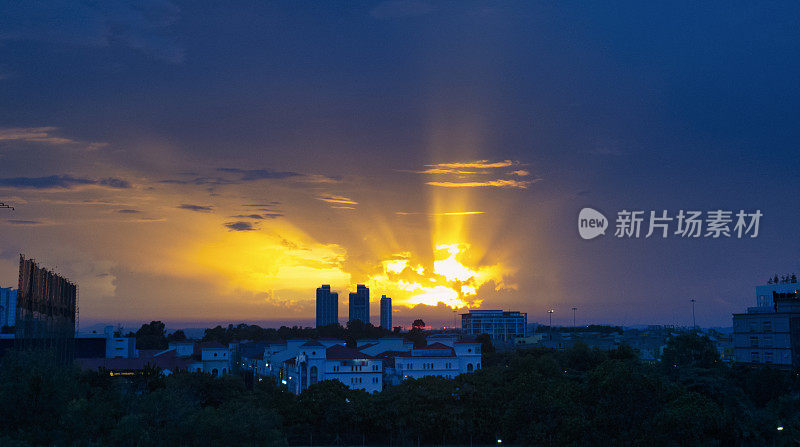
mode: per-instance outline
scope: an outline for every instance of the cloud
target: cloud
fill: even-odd
[[[229,229],[229,231],[252,231],[256,229],[251,223],[243,221],[236,222],[229,222],[224,224],[225,227]]]
[[[469,215],[473,215],[484,214],[484,211],[466,211],[462,212],[447,212],[435,213],[413,212],[397,212],[394,214],[401,215],[418,215],[441,216],[454,216]]]
[[[198,212],[208,212],[212,211],[213,208],[210,206],[205,206],[190,204],[182,204],[176,208],[187,210]]]
[[[286,179],[286,178],[302,176],[302,174],[295,172],[272,171],[263,169],[249,169],[227,168],[218,168],[217,170],[221,172],[239,174],[241,181],[251,181],[265,179]]]
[[[258,214],[236,215],[231,217],[238,218],[246,218],[259,220],[268,219],[273,219],[284,216],[280,213],[264,213],[262,214]]]
[[[351,206],[332,206],[330,207],[334,209],[351,210],[355,210],[355,208]]]
[[[432,6],[424,2],[415,0],[387,0],[381,2],[370,11],[370,15],[377,19],[391,19],[418,16],[431,13],[434,9]]]
[[[122,46],[136,50],[155,58],[171,63],[180,63],[185,59],[183,50],[168,32],[170,26],[178,19],[179,9],[169,1],[155,0],[140,2],[121,0],[105,0],[99,2],[85,1],[11,2],[0,3],[0,40],[25,40],[99,48]]]
[[[78,186],[88,186],[103,187],[117,189],[124,189],[132,187],[128,181],[116,178],[93,179],[85,178],[79,178],[68,175],[54,175],[43,177],[28,177],[0,178],[0,187],[8,188],[27,189],[71,189]]]
[[[474,182],[426,182],[427,185],[440,187],[455,188],[470,188],[485,187],[508,188],[526,189],[531,184],[539,180],[529,180],[525,181],[517,180],[495,179],[497,180]]]
[[[448,168],[432,167],[427,169],[419,171],[409,171],[412,172],[422,174],[459,174],[463,175],[472,174],[479,174],[482,172],[476,171],[471,171],[458,169]]]
[[[141,211],[133,209],[121,209],[117,211],[118,213],[129,214],[141,213]]]
[[[53,127],[29,127],[27,128],[4,128],[0,129],[0,142],[5,141],[21,141],[54,144],[68,144],[75,143],[77,141],[67,138],[52,135],[59,128]]]
[[[539,181],[539,179],[521,180],[520,177],[527,177],[532,174],[527,170],[517,169],[504,173],[499,171],[505,168],[521,166],[519,161],[510,160],[492,161],[484,159],[470,161],[441,163],[425,165],[426,169],[421,171],[410,171],[416,173],[448,176],[459,181],[446,181],[442,180],[426,182],[425,185],[450,188],[474,188],[485,187],[525,189],[531,184]],[[497,178],[500,176],[509,176],[515,178]],[[495,178],[486,179],[487,175]]]
[[[474,161],[462,162],[442,163],[425,165],[426,167],[431,168],[457,169],[468,168],[486,169],[510,167],[519,164],[519,162],[508,160],[493,162],[486,160],[476,160]]]
[[[263,208],[269,207],[276,206],[281,204],[281,202],[277,201],[271,201],[266,203],[258,204],[245,204],[242,206],[249,207],[265,207]]]
[[[356,205],[359,203],[345,196],[333,195],[323,195],[316,198],[325,202],[332,203],[348,205]]]
[[[7,219],[6,221],[7,223],[12,225],[29,226],[44,225],[46,222],[39,220],[35,220],[13,219]]]

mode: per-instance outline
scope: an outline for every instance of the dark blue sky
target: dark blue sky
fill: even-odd
[[[1,2],[0,11],[0,198],[18,205],[5,219],[0,243],[2,282],[13,285],[18,251],[51,262],[83,284],[81,314],[97,320],[305,320],[313,316],[313,288],[328,281],[342,292],[360,282],[372,283],[373,295],[394,294],[399,304],[433,304],[453,290],[459,302],[473,307],[518,309],[543,322],[548,308],[556,308],[556,322],[569,323],[573,305],[585,322],[689,324],[691,298],[697,298],[699,324],[730,325],[730,314],[754,303],[754,286],[773,274],[800,271],[798,230],[800,70],[800,7],[797,3],[509,2],[434,1],[332,2],[152,2]],[[756,239],[617,239],[612,234],[588,242],[577,237],[576,216],[587,205],[613,216],[618,210],[762,210],[760,233]],[[464,281],[433,275],[437,244],[463,244],[457,261],[477,274]],[[399,306],[397,321],[420,314],[447,321],[449,309]],[[384,260],[407,260],[409,271],[387,273]],[[448,164],[469,173],[422,173]],[[416,265],[424,266],[425,275],[404,277]],[[248,267],[231,269],[230,253]]]

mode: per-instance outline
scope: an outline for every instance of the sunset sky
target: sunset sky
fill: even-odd
[[[312,324],[315,288],[324,283],[339,292],[341,322],[347,314],[347,292],[362,282],[371,288],[373,322],[377,324],[381,294],[394,298],[396,324],[408,324],[419,316],[434,326],[452,321],[454,309],[503,309],[529,312],[529,321],[545,322],[550,308],[556,324],[571,324],[573,306],[579,323],[691,324],[691,298],[697,299],[697,323],[706,326],[731,326],[731,314],[755,303],[754,287],[776,273],[800,272],[799,191],[800,7],[791,3],[660,6],[646,2],[621,3],[452,1],[254,2],[134,1],[0,2],[0,200],[16,209],[0,209],[0,285],[16,287],[19,252],[69,277],[80,286],[80,324],[148,321],[233,323]],[[758,238],[622,239],[612,236],[616,212],[622,210],[762,210]],[[577,235],[577,215],[584,206],[601,210],[613,221],[607,235],[587,242]]]

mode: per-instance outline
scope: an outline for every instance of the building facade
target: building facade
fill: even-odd
[[[383,362],[356,349],[348,348],[340,343],[327,347],[318,341],[310,340],[300,345],[296,356],[284,361],[286,372],[283,381],[293,393],[298,394],[317,382],[324,380],[338,380],[350,388],[363,390],[371,393],[381,391],[383,387]]]
[[[338,293],[332,292],[330,285],[322,285],[321,287],[316,289],[316,328],[338,323]]]
[[[489,310],[470,310],[468,313],[462,314],[462,330],[465,335],[474,336],[485,333],[489,335],[493,340],[506,343],[513,343],[516,338],[522,338],[526,337],[527,320],[527,313],[515,311]]]
[[[17,290],[10,287],[8,288],[0,288],[0,327],[5,326],[11,327],[15,326],[16,306],[16,300]]]
[[[413,348],[413,343],[398,337],[389,337],[372,340],[359,340],[355,349],[346,347],[344,340],[326,339],[310,340],[304,339],[270,343],[254,349],[243,349],[239,366],[252,372],[258,380],[268,378],[284,385],[293,393],[299,393],[321,380],[338,380],[350,388],[374,392],[381,391],[386,384],[396,384],[408,378],[420,378],[428,376],[454,377],[460,374],[473,372],[481,369],[481,344],[473,340],[450,335],[430,336],[427,346],[419,349]]]
[[[794,291],[779,292],[772,289],[771,296],[765,299],[764,289],[757,287],[757,302],[759,306],[748,308],[746,313],[733,314],[733,333],[734,362],[744,364],[759,364],[774,365],[787,368],[800,366],[800,296],[798,284],[793,284]],[[774,286],[788,286],[787,283]]]
[[[351,292],[349,295],[349,315],[348,322],[351,321],[360,320],[365,324],[370,323],[369,300],[369,290],[365,285],[359,284],[355,293]]]
[[[383,295],[380,301],[380,326],[388,330],[392,330],[392,301],[390,297]]]

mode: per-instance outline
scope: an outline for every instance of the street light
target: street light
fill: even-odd
[[[549,336],[551,342],[552,340],[552,315],[554,311],[555,310],[551,309],[549,311],[548,309],[549,319]]]
[[[577,307],[572,307],[573,313],[573,327],[576,327],[576,313]]]
[[[778,426],[777,429],[777,431],[783,431],[784,429],[784,427],[782,426]]]
[[[693,324],[693,328],[696,328],[695,311],[695,299],[690,299],[690,300],[692,304],[692,310]]]

